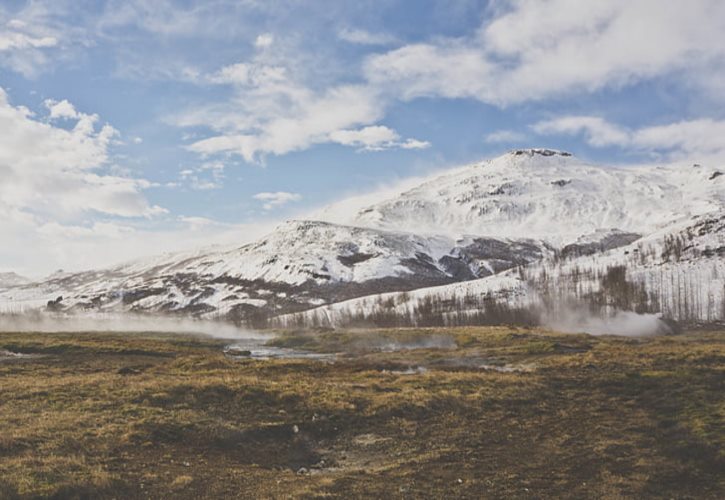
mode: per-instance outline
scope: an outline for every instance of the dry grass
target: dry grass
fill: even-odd
[[[725,333],[695,332],[680,336],[638,340],[568,335],[514,328],[461,328],[302,333],[285,333],[275,343],[340,354],[334,363],[306,360],[231,360],[221,353],[222,342],[200,338],[148,335],[0,334],[0,348],[42,356],[0,362],[0,498],[222,498],[257,497],[350,498],[368,496],[387,498],[583,498],[723,498],[725,494],[725,399]],[[393,342],[412,344],[431,337],[453,340],[458,348],[384,352],[380,348]],[[495,371],[510,366],[523,371]]]

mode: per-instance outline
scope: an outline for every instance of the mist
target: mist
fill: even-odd
[[[587,333],[593,335],[615,335],[631,337],[639,337],[672,334],[672,329],[656,314],[640,314],[630,311],[615,311],[607,315],[597,316],[591,313],[586,307],[566,307],[544,314],[542,319],[544,325],[550,329],[566,333]]]
[[[261,333],[256,331],[237,327],[231,324],[213,321],[131,314],[106,314],[83,317],[64,314],[36,313],[19,315],[0,315],[0,332],[38,332],[45,333],[68,332],[91,332],[126,333],[141,332],[170,333],[194,335],[204,335],[215,338],[226,339],[268,339],[272,335]]]
[[[441,335],[431,335],[429,336],[408,340],[394,340],[381,336],[368,336],[359,339],[353,344],[356,349],[386,352],[392,352],[421,349],[454,349],[458,346],[452,337]]]

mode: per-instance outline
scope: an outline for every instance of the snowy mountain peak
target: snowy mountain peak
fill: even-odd
[[[549,149],[537,148],[530,148],[526,149],[519,149],[513,150],[508,153],[511,156],[524,156],[533,157],[537,156],[548,157],[554,156],[569,157],[574,156],[570,153],[565,151]]]
[[[513,151],[493,159],[458,169],[431,179],[397,196],[360,210],[350,223],[355,225],[432,234],[446,234],[456,237],[466,233],[495,238],[526,237],[544,240],[558,248],[577,241],[580,237],[602,231],[620,230],[629,233],[646,234],[672,222],[719,210],[725,200],[722,177],[711,167],[690,168],[677,165],[658,166],[616,167],[588,164],[566,152],[546,149],[524,149]]]
[[[569,152],[551,149],[539,148],[514,149],[500,156],[480,163],[483,166],[490,170],[498,169],[502,174],[508,169],[540,169],[548,167],[552,167],[576,165],[580,165],[584,163]]]

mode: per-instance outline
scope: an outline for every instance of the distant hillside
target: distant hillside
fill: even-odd
[[[119,311],[156,312],[218,318],[259,326],[290,321],[288,314],[312,310],[308,315],[294,315],[295,321],[324,313],[333,324],[338,311],[364,317],[377,300],[386,300],[388,316],[408,315],[402,322],[415,322],[434,309],[464,311],[470,321],[487,321],[484,304],[492,308],[493,300],[514,309],[541,303],[555,293],[601,305],[603,280],[613,268],[624,267],[626,281],[646,287],[633,304],[608,304],[664,313],[675,318],[722,319],[722,253],[725,243],[720,221],[725,205],[725,175],[707,166],[628,168],[590,165],[563,151],[533,149],[513,151],[497,158],[459,168],[422,182],[419,186],[352,214],[348,225],[317,221],[289,221],[254,243],[238,247],[204,249],[182,254],[169,254],[100,270],[55,275],[39,283],[18,283],[0,293],[0,310],[16,311],[37,308],[77,312]],[[402,297],[428,297],[424,312],[409,308]],[[683,286],[697,297],[684,304]],[[379,293],[410,292],[390,298]],[[334,205],[321,213],[335,213]]]

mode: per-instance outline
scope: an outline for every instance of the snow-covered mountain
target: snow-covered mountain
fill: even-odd
[[[416,228],[417,232],[484,235],[498,237],[529,237],[545,240],[558,247],[575,242],[583,237],[592,237],[603,230],[617,230],[630,233],[646,234],[674,222],[720,209],[725,203],[725,178],[717,169],[701,166],[659,166],[613,167],[588,164],[565,152],[541,149],[515,150],[497,158],[468,166],[430,180],[397,196],[361,210],[352,220],[353,224],[394,230]]]
[[[6,289],[23,285],[27,284],[31,282],[31,280],[20,275],[14,272],[4,272],[0,274],[0,290]]]
[[[386,290],[406,290],[491,275],[502,270],[540,260],[550,250],[537,241],[467,237],[455,241],[447,237],[424,236],[311,221],[291,221],[281,225],[261,240],[238,248],[215,249],[143,259],[105,270],[71,274],[60,273],[41,283],[12,289],[0,294],[5,310],[45,307],[61,310],[107,310],[128,309],[136,311],[173,312],[246,320],[270,313],[297,310]]]
[[[300,313],[280,315],[272,323],[279,327],[308,326],[340,326],[352,324],[369,324],[382,321],[389,324],[426,326],[466,324],[473,315],[492,315],[499,319],[515,321],[517,315],[529,316],[532,311],[551,311],[552,307],[566,308],[576,303],[597,307],[643,312],[662,313],[665,317],[680,321],[707,322],[725,320],[725,208],[717,212],[697,217],[687,222],[674,223],[631,244],[599,252],[565,258],[543,259],[527,266],[474,280],[401,292],[380,293],[322,306]]]
[[[587,164],[564,152],[534,149],[513,151],[498,158],[462,167],[421,182],[418,186],[371,205],[348,217],[348,224],[304,220],[287,222],[256,242],[239,247],[203,249],[195,252],[163,255],[97,271],[58,274],[43,281],[0,291],[0,310],[16,311],[36,307],[77,311],[134,310],[199,315],[242,321],[256,321],[370,295],[378,302],[380,293],[420,290],[408,296],[427,296],[429,288],[443,286],[451,302],[474,295],[530,301],[530,277],[537,266],[577,262],[594,270],[606,258],[613,264],[620,252],[644,251],[638,246],[653,240],[651,253],[663,252],[673,234],[686,230],[700,233],[695,225],[721,215],[725,205],[725,175],[715,168],[697,165],[687,166],[606,167]],[[692,255],[679,251],[698,265],[721,257],[723,232],[711,224],[704,236],[692,237],[709,248]],[[632,276],[648,266],[658,270],[671,261],[651,259],[648,263],[630,258],[623,264],[632,269]],[[393,302],[403,304],[405,295],[397,295]],[[333,206],[321,214],[341,212]],[[354,306],[367,307],[364,298]],[[477,301],[465,298],[475,310]]]

